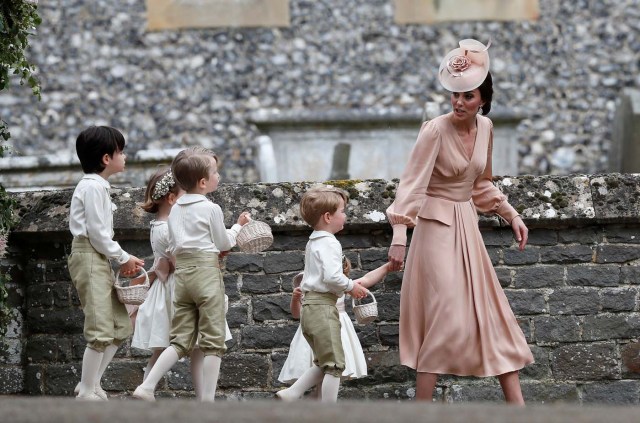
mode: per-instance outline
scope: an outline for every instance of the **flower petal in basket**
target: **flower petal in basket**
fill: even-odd
[[[273,237],[271,229],[269,225],[263,222],[255,220],[251,220],[242,227],[236,238],[236,242],[241,251],[251,253],[256,253],[264,251],[272,245],[273,241]]]
[[[369,323],[373,321],[378,317],[378,313],[377,302],[372,292],[368,290],[368,294],[373,298],[373,302],[364,304],[356,304],[356,300],[352,297],[352,308],[358,324],[363,325]]]

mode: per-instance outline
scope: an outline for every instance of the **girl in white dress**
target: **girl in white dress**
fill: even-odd
[[[367,366],[364,354],[351,319],[345,310],[345,296],[343,295],[337,300],[336,307],[338,308],[341,325],[341,336],[345,359],[345,369],[341,377],[347,379],[355,379],[367,376]],[[278,380],[283,383],[293,383],[309,368],[313,366],[313,353],[299,326],[291,342],[288,356],[280,373]],[[299,272],[293,279],[294,288],[290,306],[292,317],[299,319],[303,294],[299,286],[303,273]],[[387,263],[370,272],[354,282],[369,288],[383,279],[388,272]],[[343,271],[345,275],[349,276],[351,265],[350,261],[343,255]],[[318,388],[315,395],[319,395],[322,389]]]
[[[152,354],[145,369],[143,381],[164,349],[170,345],[170,337],[171,319],[173,315],[174,267],[176,259],[167,252],[168,244],[168,227],[167,220],[172,207],[180,196],[184,193],[177,185],[169,168],[164,167],[158,170],[150,179],[145,194],[145,201],[141,208],[147,212],[156,214],[156,219],[151,222],[150,240],[154,256],[154,263],[148,274],[155,276],[155,280],[151,285],[144,303],[139,306],[135,323],[135,327],[131,346],[139,349],[150,350]],[[199,348],[194,348],[190,360],[192,379],[197,398],[200,399],[202,392],[202,365],[204,357]],[[231,339],[231,333],[226,325],[226,340]]]

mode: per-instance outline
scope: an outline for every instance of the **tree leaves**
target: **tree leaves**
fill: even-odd
[[[9,88],[9,74],[19,76],[21,85],[28,83],[34,95],[40,99],[40,89],[38,80],[33,75],[36,69],[27,59],[24,53],[29,47],[29,36],[34,35],[34,31],[42,21],[37,12],[37,5],[23,0],[3,0],[0,9],[0,91]]]
[[[27,83],[33,94],[40,100],[40,87],[39,82],[33,74],[36,69],[27,59],[24,53],[29,47],[29,37],[34,35],[36,27],[42,23],[41,19],[37,13],[37,2],[29,2],[22,0],[0,0],[0,92],[9,88],[12,75],[19,76],[21,85]],[[0,183],[0,243],[4,253],[10,229],[16,224],[16,215],[14,211],[16,207],[16,201],[5,191],[4,187]],[[7,326],[13,314],[7,304],[8,295],[6,285],[10,279],[8,274],[0,273],[0,340],[5,336]],[[5,121],[0,118],[0,143],[7,141],[11,136]],[[0,144],[0,157],[4,156],[5,146]],[[0,350],[6,346],[0,341]]]

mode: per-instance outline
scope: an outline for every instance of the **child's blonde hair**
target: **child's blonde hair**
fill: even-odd
[[[300,213],[302,217],[310,226],[315,227],[323,214],[328,212],[332,214],[335,213],[340,205],[340,199],[342,199],[346,207],[348,200],[348,193],[341,189],[333,187],[324,186],[313,188],[307,191],[303,196],[300,203]]]
[[[210,158],[214,158],[217,164],[218,158],[213,151],[202,147],[191,147],[181,151],[174,159],[171,165],[171,169],[178,185],[186,191],[194,188],[201,179],[209,177],[209,173],[211,166]]]
[[[144,202],[141,206],[142,209],[150,213],[157,213],[162,199],[166,197],[169,193],[178,194],[179,188],[174,180],[173,175],[169,167],[165,166],[161,167],[152,175],[147,184]]]

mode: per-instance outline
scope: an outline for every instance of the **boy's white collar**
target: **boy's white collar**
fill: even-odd
[[[85,174],[83,178],[84,179],[88,179],[97,181],[103,186],[110,189],[110,185],[108,181],[98,174],[93,173],[91,174]]]
[[[208,201],[208,200],[205,195],[199,194],[189,194],[187,193],[183,195],[177,200],[177,204],[181,205],[190,204],[202,201]]]
[[[325,237],[334,237],[335,239],[335,235],[327,231],[318,231],[314,230],[310,236],[309,239],[315,239]]]

